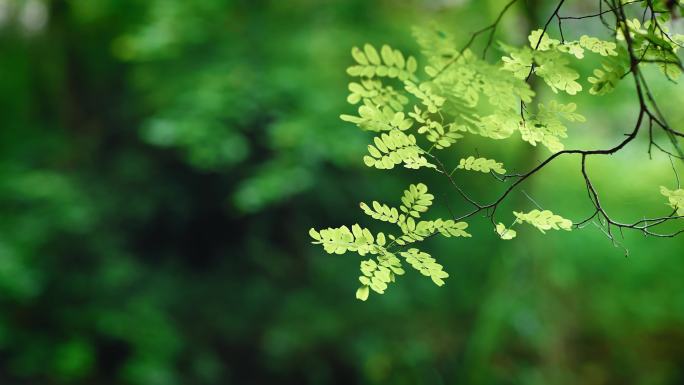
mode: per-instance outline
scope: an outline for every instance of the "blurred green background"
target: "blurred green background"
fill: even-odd
[[[532,228],[519,230],[518,240],[501,242],[484,219],[473,219],[472,239],[431,240],[428,248],[452,275],[442,289],[417,274],[409,274],[387,292],[364,303],[354,300],[359,257],[329,255],[309,244],[307,229],[356,223],[374,225],[356,209],[360,200],[396,201],[409,183],[425,181],[436,195],[436,212],[448,216],[446,201],[458,211],[466,209],[443,180],[411,170],[380,171],[364,167],[361,159],[369,136],[337,117],[355,110],[345,103],[350,48],[354,45],[387,43],[417,55],[409,27],[436,22],[463,40],[496,17],[506,1],[492,0],[225,0],[0,0],[0,384],[139,384],[143,385],[276,384],[684,384],[684,238],[657,240],[626,232],[617,247],[593,224],[578,232],[542,235]],[[614,157],[591,160],[591,171],[610,211],[625,221],[668,213],[658,185],[675,186],[670,161],[657,153],[649,162],[645,137]],[[584,95],[574,98],[589,123],[571,126],[566,146],[597,147],[617,142],[631,128],[637,109],[629,80],[608,97]],[[522,188],[541,205],[576,221],[591,213],[575,157],[560,160]],[[504,161],[509,170],[525,171],[548,154],[514,138],[496,143],[465,141],[444,158],[449,162],[476,151]],[[500,24],[499,34],[509,42],[523,44],[530,28],[541,24],[556,2],[521,0]],[[655,92],[675,128],[684,122],[683,88],[649,71]],[[501,185],[484,175],[462,181],[483,202],[495,196]],[[598,22],[570,20],[564,29],[566,39],[588,34],[607,36]],[[498,214],[507,223],[512,209],[533,209],[532,203],[519,191]],[[574,1],[563,7],[563,16],[595,13],[595,1]],[[583,80],[598,63],[590,62],[582,66]]]

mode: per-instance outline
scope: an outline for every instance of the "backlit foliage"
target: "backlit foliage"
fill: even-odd
[[[460,196],[474,207],[474,211],[448,219],[422,219],[432,204],[434,197],[423,183],[410,185],[397,208],[377,201],[360,204],[361,210],[372,219],[396,225],[398,232],[374,234],[358,225],[310,231],[311,237],[329,253],[340,254],[349,251],[372,257],[361,262],[360,287],[355,296],[365,301],[371,291],[381,294],[404,272],[403,262],[407,263],[441,287],[448,275],[434,257],[416,247],[418,243],[436,234],[448,237],[470,237],[465,220],[483,211],[490,217],[494,231],[502,240],[513,240],[518,235],[513,226],[527,224],[544,233],[549,230],[571,230],[578,225],[546,209],[513,212],[511,226],[494,222],[497,207],[516,185],[541,168],[544,164],[526,174],[508,174],[502,162],[486,157],[472,156],[462,157],[455,168],[447,168],[440,159],[442,151],[461,153],[459,141],[468,136],[478,136],[493,140],[516,138],[534,146],[540,144],[550,153],[548,163],[562,152],[582,154],[582,168],[589,191],[594,193],[589,177],[584,170],[584,157],[593,152],[566,151],[563,141],[575,125],[587,122],[576,103],[562,103],[553,96],[560,93],[572,96],[584,91],[599,96],[611,92],[626,75],[635,70],[636,55],[652,60],[672,81],[679,76],[681,66],[675,53],[683,39],[682,35],[670,36],[653,22],[624,19],[610,41],[582,34],[577,41],[551,37],[545,28],[532,31],[525,46],[516,47],[499,41],[500,58],[492,63],[475,54],[468,46],[457,48],[455,37],[434,27],[413,29],[423,57],[419,60],[385,44],[379,50],[369,43],[351,50],[354,63],[346,72],[354,78],[349,85],[348,103],[358,105],[356,115],[344,114],[340,118],[374,134],[362,162],[369,167],[385,170],[401,165],[410,169],[424,169],[444,176]],[[470,171],[489,174],[502,181],[512,178],[517,181],[491,204],[481,204],[469,197],[457,184],[461,173]],[[662,187],[660,192],[668,198],[670,206],[681,215],[684,211],[684,189],[672,190]],[[531,77],[538,77],[553,95],[541,100],[528,82]],[[595,68],[589,74],[582,74],[577,63],[589,59]],[[597,214],[607,217],[597,198],[592,198]],[[624,17],[613,8],[617,19]],[[619,224],[606,220],[607,226]],[[629,39],[622,31],[629,31]]]
[[[684,189],[670,190],[662,185],[660,189],[662,195],[668,198],[669,204],[674,210],[676,210],[678,215],[684,216]]]
[[[434,283],[440,286],[444,284],[443,279],[448,277],[436,259],[414,247],[402,252],[403,246],[415,243],[437,234],[447,237],[471,237],[466,230],[469,225],[465,222],[459,222],[449,219],[424,220],[420,218],[426,214],[432,204],[434,197],[423,183],[418,183],[405,190],[398,209],[375,201],[370,206],[364,203],[360,204],[362,211],[373,219],[396,225],[397,229],[393,234],[386,235],[380,231],[375,235],[369,230],[356,224],[350,227],[344,226],[319,230],[311,229],[309,233],[313,239],[312,243],[322,245],[325,251],[331,254],[343,254],[350,251],[365,257],[370,254],[371,258],[362,261],[360,265],[361,274],[358,279],[362,286],[356,292],[357,299],[366,300],[371,290],[381,295],[386,290],[389,284],[395,282],[396,276],[404,275],[403,260],[424,275],[430,277]]]
[[[527,213],[514,212],[516,219],[516,223],[528,223],[539,229],[543,234],[547,230],[563,230],[570,231],[572,228],[572,223],[571,221],[553,213],[548,210],[539,210],[535,209]]]
[[[467,158],[459,160],[459,165],[456,167],[459,169],[478,171],[486,173],[493,171],[499,174],[505,174],[506,170],[503,168],[503,164],[492,159],[481,158],[477,158],[470,156]]]

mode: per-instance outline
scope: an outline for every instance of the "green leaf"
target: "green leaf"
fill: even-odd
[[[361,50],[357,47],[353,47],[351,52],[354,59],[358,64],[365,65],[369,64],[368,60],[362,50]]]
[[[342,226],[338,228],[329,228],[318,231],[311,229],[308,234],[314,239],[313,244],[321,244],[326,252],[332,254],[343,254],[349,251],[357,252],[359,255],[376,254],[383,251],[382,245],[376,244],[375,238],[368,229],[362,228],[357,223],[350,229],[346,226]],[[384,234],[382,240],[384,244]]]
[[[567,137],[567,129],[562,120],[573,122],[586,122],[585,117],[580,114],[575,112],[577,107],[575,103],[561,104],[551,100],[547,105],[541,104],[538,105],[538,111],[536,115],[531,115],[520,125],[519,130],[523,139],[533,145],[540,142],[552,152],[562,151],[565,148],[559,139]]]
[[[365,285],[360,287],[359,287],[356,292],[356,298],[362,301],[366,301],[368,299],[369,293],[369,286]]]
[[[428,189],[426,185],[422,183],[411,184],[407,190],[405,190],[401,200],[402,204],[399,209],[404,213],[416,218],[419,218],[421,214],[427,211],[432,204],[434,197],[434,195],[428,193]]]
[[[417,168],[416,164],[420,167],[436,167],[431,164],[421,155],[423,152],[416,144],[416,138],[412,135],[408,135],[398,130],[394,130],[376,137],[375,136],[373,145],[368,145],[368,149],[369,155],[363,156],[364,163],[369,167],[374,167],[378,169],[392,169],[396,165],[404,163],[407,168]]]
[[[430,277],[437,286],[445,285],[443,279],[449,277],[448,273],[444,272],[442,265],[438,264],[435,259],[430,256],[430,255],[415,248],[411,248],[405,252],[400,253],[413,268],[419,271],[422,275]]]
[[[677,215],[684,215],[684,189],[670,190],[664,186],[660,186],[660,191],[662,195],[668,198],[669,204],[673,209],[677,210]]]
[[[459,125],[455,123],[451,123],[445,126],[443,124],[428,118],[424,119],[421,118],[420,110],[416,107],[414,107],[416,113],[409,113],[410,116],[415,116],[422,120],[423,125],[418,128],[418,133],[425,134],[427,140],[433,143],[435,148],[442,149],[449,147],[464,136],[460,133],[468,130],[464,125]]]
[[[521,121],[519,113],[501,111],[497,113],[481,117],[472,124],[478,129],[477,133],[485,137],[493,139],[504,139],[509,137],[519,128]]]
[[[617,56],[618,54],[616,50],[617,45],[613,42],[604,41],[597,38],[588,36],[586,35],[582,35],[579,40],[579,44],[583,47],[595,53],[597,53],[603,56]]]
[[[574,56],[578,59],[584,59],[584,50],[578,41],[573,41],[571,42],[567,42],[556,47],[558,51],[566,53]]]
[[[385,64],[389,66],[393,66],[395,62],[395,59],[394,52],[391,47],[386,44],[382,46],[381,50],[381,54],[382,60]]]
[[[360,263],[360,270],[362,274],[358,279],[363,286],[357,290],[356,297],[361,300],[366,300],[369,293],[368,288],[382,295],[390,283],[394,282],[397,275],[403,275],[405,272],[402,267],[401,260],[391,253],[384,251],[377,257],[377,261],[372,259],[365,260]]]
[[[510,240],[516,237],[517,233],[517,232],[511,229],[506,227],[503,223],[498,223],[496,226],[496,231],[502,240]]]
[[[397,130],[404,131],[408,129],[413,125],[413,121],[405,116],[404,112],[395,112],[392,108],[385,105],[385,102],[381,102],[372,96],[364,99],[364,104],[358,108],[358,116],[344,114],[339,116],[342,120],[353,123],[364,130],[379,132],[380,131],[386,131]],[[388,104],[392,105],[392,100],[385,100]],[[398,99],[401,104],[405,99]],[[385,94],[379,98],[388,97]]]
[[[360,204],[361,209],[368,215],[375,219],[386,222],[393,223],[397,223],[399,218],[399,213],[397,209],[389,206],[385,204],[381,204],[376,201],[372,201],[372,208],[367,205],[366,203],[362,202]]]
[[[404,106],[410,100],[403,93],[396,90],[392,87],[383,85],[382,81],[375,79],[362,79],[358,82],[350,82],[348,86],[350,93],[346,100],[351,104],[357,104],[362,100],[366,106],[378,110],[383,109],[390,109],[389,116],[392,112],[403,110]]]
[[[529,223],[538,229],[543,233],[548,230],[552,229],[557,230],[563,230],[570,231],[572,228],[572,223],[571,221],[553,213],[548,210],[541,211],[536,209],[527,213],[517,212],[513,212],[516,217],[516,223]]]
[[[542,29],[538,29],[531,32],[528,38],[531,48],[541,51],[546,51],[556,47],[561,42],[558,40],[549,38],[548,34],[543,31]]]
[[[476,158],[472,156],[467,157],[469,158],[460,159],[459,164],[457,167],[459,169],[478,171],[486,173],[493,171],[500,174],[505,174],[506,170],[503,168],[503,164],[492,159],[482,158]]]
[[[503,65],[503,69],[512,72],[514,76],[520,79],[525,79],[530,72],[534,61],[533,51],[526,47],[519,49],[515,49],[511,47],[506,47],[510,56],[502,56]]]
[[[465,231],[465,229],[468,228],[468,223],[464,222],[456,222],[452,220],[446,220],[438,219],[433,222],[434,229],[447,238],[452,237],[461,237],[468,238],[472,235]]]
[[[406,62],[406,67],[407,71],[411,73],[415,73],[417,69],[417,62],[415,58],[411,56],[410,56]]]
[[[383,77],[396,78],[402,81],[416,78],[414,74],[417,66],[413,57],[409,57],[408,62],[411,62],[411,68],[405,68],[406,62],[403,54],[387,45],[383,45],[379,54],[376,48],[369,44],[365,44],[362,50],[357,47],[352,48],[352,56],[357,64],[347,68],[347,73],[351,76],[366,78]]]
[[[436,113],[445,102],[445,98],[436,94],[436,90],[434,85],[428,82],[417,85],[410,81],[405,81],[405,90],[420,99],[430,113]]]
[[[373,46],[369,44],[365,44],[364,47],[364,52],[370,63],[375,65],[379,65],[381,64],[381,60],[376,49]]]
[[[576,81],[580,76],[578,72],[568,66],[569,60],[561,52],[554,50],[555,51],[536,52],[534,56],[537,63],[534,72],[537,76],[541,77],[554,93],[559,91],[564,91],[570,95],[574,95],[578,92],[582,90],[582,86]]]

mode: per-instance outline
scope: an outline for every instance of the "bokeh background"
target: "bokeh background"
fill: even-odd
[[[452,275],[441,289],[411,271],[382,296],[373,295],[365,304],[354,299],[359,256],[332,256],[309,244],[307,229],[356,223],[375,225],[357,209],[360,200],[396,201],[407,184],[425,181],[436,195],[435,214],[448,215],[446,201],[456,210],[466,209],[443,180],[410,169],[384,172],[364,167],[361,160],[369,135],[339,120],[338,114],[355,111],[345,103],[350,46],[388,43],[413,55],[419,52],[411,36],[410,26],[437,22],[462,40],[495,18],[505,2],[497,0],[196,0],[0,0],[0,384],[125,384],[156,385],[235,384],[684,384],[684,238],[658,240],[627,232],[613,244],[595,224],[580,231],[544,234],[522,227],[516,241],[499,241],[485,219],[472,219],[472,239],[431,240],[426,247]],[[625,221],[668,213],[657,186],[676,186],[671,161],[657,153],[649,161],[645,137],[609,159],[591,159],[591,172],[609,210]],[[522,190],[542,206],[577,221],[591,212],[575,157],[562,158],[522,188],[499,213],[503,222],[511,220],[510,211],[535,208]],[[607,98],[582,94],[574,99],[589,123],[571,126],[567,146],[590,148],[611,145],[632,127],[637,107],[629,79]],[[449,163],[475,152],[504,161],[509,170],[525,171],[548,154],[514,138],[494,143],[469,139],[444,156]],[[498,38],[522,45],[530,28],[542,24],[556,2],[521,0],[500,24]],[[683,87],[664,81],[655,70],[646,73],[673,126],[684,124]],[[503,186],[485,175],[462,180],[471,193],[485,202]],[[599,22],[584,20],[564,24],[566,39],[586,34],[607,37]],[[573,1],[563,8],[563,16],[596,13],[595,1]],[[585,80],[598,61],[579,63]]]

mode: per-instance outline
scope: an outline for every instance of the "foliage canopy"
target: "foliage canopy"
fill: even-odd
[[[413,29],[422,53],[420,60],[387,45],[377,48],[370,44],[352,48],[353,65],[346,72],[355,79],[349,84],[349,104],[358,105],[356,115],[342,114],[341,119],[375,135],[363,160],[366,166],[386,171],[400,165],[410,169],[425,169],[442,175],[464,201],[474,207],[471,211],[448,218],[421,220],[435,198],[424,183],[411,184],[405,191],[398,209],[375,201],[370,205],[361,202],[361,210],[373,219],[398,225],[397,234],[374,233],[357,225],[310,231],[311,237],[329,253],[341,254],[350,251],[369,258],[361,262],[360,288],[356,292],[357,299],[366,300],[371,290],[381,295],[397,277],[404,274],[403,262],[407,263],[441,287],[448,275],[436,259],[417,247],[421,241],[438,234],[448,237],[470,237],[466,220],[483,211],[490,219],[493,230],[504,240],[511,240],[518,234],[511,228],[520,224],[529,224],[544,233],[549,230],[571,230],[597,219],[613,242],[612,228],[640,230],[647,235],[670,237],[683,231],[665,234],[651,231],[653,227],[681,218],[684,208],[684,189],[660,188],[674,212],[669,215],[628,224],[614,221],[601,205],[599,196],[586,170],[586,157],[614,154],[635,138],[648,118],[650,145],[674,157],[681,153],[677,137],[684,137],[684,133],[669,126],[659,110],[640,69],[642,65],[655,64],[667,78],[674,81],[680,76],[682,66],[676,52],[684,42],[684,35],[669,33],[665,24],[672,16],[670,10],[657,8],[650,0],[641,2],[651,13],[651,19],[642,21],[627,17],[626,7],[637,2],[612,2],[609,10],[589,17],[600,18],[612,32],[612,41],[585,35],[576,40],[564,40],[562,26],[559,39],[551,36],[547,30],[552,19],[557,18],[561,26],[561,0],[544,27],[530,32],[527,45],[518,47],[499,42],[500,60],[492,63],[485,58],[496,27],[507,7],[493,25],[476,33],[464,48],[455,47],[456,38],[435,26]],[[566,123],[587,123],[576,103],[563,103],[555,97],[542,98],[530,84],[532,77],[540,78],[554,95],[562,93],[572,96],[584,91],[599,96],[611,93],[619,82],[631,74],[635,83],[640,112],[635,127],[625,140],[610,148],[599,150],[566,150],[563,140],[568,137]],[[580,155],[582,173],[595,211],[589,218],[575,223],[549,210],[514,211],[510,227],[495,221],[496,208],[518,185],[564,153]],[[449,170],[440,159],[440,151],[461,151],[457,143],[467,135],[477,135],[494,141],[515,136],[533,146],[540,144],[551,154],[540,165],[525,173],[508,174],[501,161],[477,155],[463,157],[455,168]],[[503,193],[493,203],[483,204],[472,198],[456,182],[459,172],[480,171],[508,184]],[[470,47],[475,37],[487,29],[492,30],[482,57],[478,57]],[[669,137],[673,150],[666,150],[653,140],[654,125]],[[582,79],[576,63],[590,59],[597,63],[590,76]],[[604,20],[612,14],[614,27]]]

